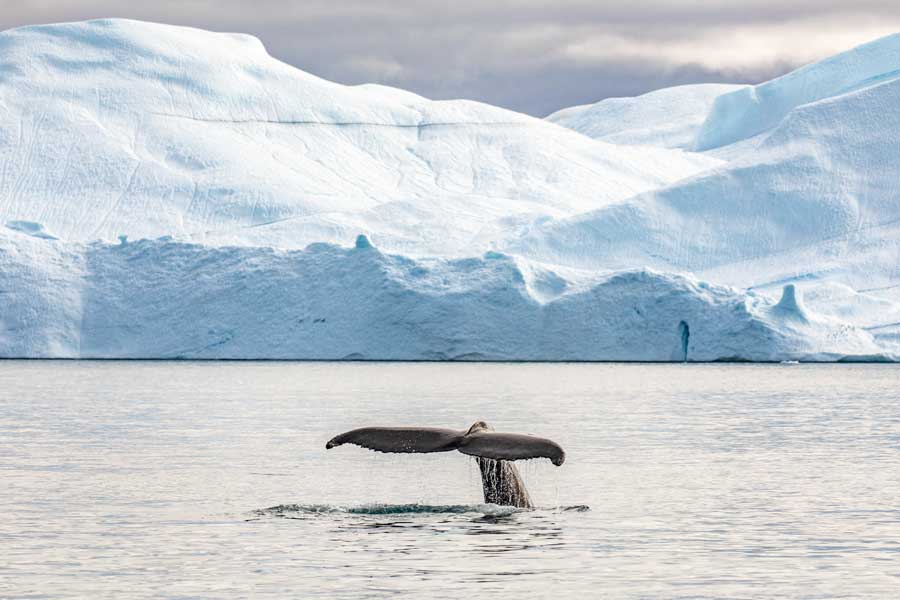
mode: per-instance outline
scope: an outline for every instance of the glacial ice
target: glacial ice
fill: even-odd
[[[473,101],[436,101],[379,85],[342,86],[277,62],[250,36],[112,19],[14,29],[0,34],[0,226],[0,357],[255,358],[474,360],[867,360],[900,358],[900,206],[893,181],[899,166],[900,37],[884,38],[758,86],[686,86],[559,111],[545,121]]]
[[[672,148],[693,149],[698,133],[718,97],[748,86],[722,84],[698,84],[665,88],[632,98],[610,98],[593,104],[566,108],[545,117],[549,121],[574,130],[595,139],[613,143]]]
[[[383,86],[345,86],[322,80],[269,57],[258,40],[249,37],[116,19],[8,30],[0,35],[0,156],[5,167],[0,174],[0,222],[23,220],[39,222],[64,240],[85,242],[97,239],[173,237],[215,245],[261,245],[300,248],[314,242],[346,243],[362,232],[381,247],[408,254],[464,256],[508,232],[544,218],[569,216],[672,182],[721,162],[715,158],[661,148],[630,148],[593,142],[568,130],[522,114],[470,101],[435,102]]]
[[[372,246],[341,247],[317,243],[302,251],[255,247],[216,247],[172,241],[140,240],[123,246],[98,242],[84,245],[40,241],[22,234],[7,239],[0,256],[6,289],[3,322],[7,331],[28,332],[6,338],[4,354],[15,356],[155,358],[250,358],[492,360],[681,360],[683,356],[681,322],[690,323],[690,360],[780,360],[786,357],[825,360],[881,353],[868,333],[825,318],[814,324],[799,320],[768,297],[697,281],[689,277],[646,270],[624,271],[601,277],[592,285],[545,302],[536,301],[514,259],[500,255],[482,258],[416,260],[382,253]]]
[[[860,46],[796,70],[783,76],[756,86],[744,87],[717,97],[712,108],[697,136],[694,147],[698,152],[734,143],[754,136],[774,127],[796,107],[848,93],[900,78],[900,34],[895,34]]]
[[[10,221],[5,225],[10,229],[22,232],[37,238],[50,239],[59,239],[46,231],[42,224],[29,221]]]

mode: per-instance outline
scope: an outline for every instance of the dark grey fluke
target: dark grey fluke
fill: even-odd
[[[565,453],[559,445],[548,439],[528,435],[496,432],[483,421],[478,421],[467,430],[417,427],[369,427],[357,429],[338,435],[327,442],[326,449],[349,443],[380,452],[401,453],[418,453],[445,452],[455,450],[476,457],[482,477],[485,502],[520,507],[532,507],[530,499],[516,467],[510,461],[540,458],[548,458],[557,467],[565,461]]]

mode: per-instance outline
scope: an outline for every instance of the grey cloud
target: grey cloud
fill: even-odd
[[[538,115],[611,96],[631,95],[666,86],[698,82],[756,82],[775,76],[810,60],[844,48],[854,32],[882,31],[894,24],[900,29],[900,8],[895,1],[858,0],[852,4],[831,0],[771,0],[686,2],[682,0],[623,0],[600,3],[595,0],[458,0],[450,3],[445,0],[313,0],[302,2],[275,0],[163,0],[131,6],[115,0],[21,0],[0,12],[0,29],[28,24],[117,16],[192,26],[213,30],[247,32],[261,38],[273,56],[323,77],[348,84],[375,82],[399,86],[435,99],[471,98]],[[728,50],[731,35],[761,36],[759,57],[752,42],[739,64],[710,60],[718,52]],[[784,48],[766,48],[769,30],[781,32]],[[816,42],[815,48],[804,48],[804,37]]]

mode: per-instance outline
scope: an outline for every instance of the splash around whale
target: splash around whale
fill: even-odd
[[[336,436],[327,442],[326,450],[348,443],[380,452],[397,453],[423,453],[457,451],[475,457],[481,474],[485,503],[523,508],[534,508],[533,504],[520,475],[512,461],[547,457],[556,466],[562,465],[565,459],[565,453],[559,445],[551,440],[529,435],[497,432],[484,421],[478,421],[467,430],[421,427],[366,427],[352,430]]]
[[[336,516],[348,516],[377,517],[387,515],[459,515],[464,516],[477,515],[477,519],[489,520],[509,517],[524,512],[540,511],[562,513],[579,513],[591,511],[588,505],[562,505],[542,507],[527,507],[501,506],[493,504],[461,504],[439,505],[414,503],[398,504],[369,503],[349,506],[326,504],[282,504],[250,511],[246,520],[251,521],[273,518],[278,518],[299,520],[331,515]]]

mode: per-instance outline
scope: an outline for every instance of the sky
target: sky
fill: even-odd
[[[249,33],[260,38],[272,56],[327,79],[348,84],[374,82],[404,88],[433,99],[474,99],[540,116],[564,107],[598,101],[607,97],[630,96],[673,85],[706,82],[756,83],[869,40],[900,31],[900,2],[879,0],[625,0],[317,0],[159,0],[141,3],[117,0],[0,0],[0,30],[23,25],[109,17],[125,17],[225,31]]]

